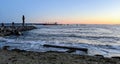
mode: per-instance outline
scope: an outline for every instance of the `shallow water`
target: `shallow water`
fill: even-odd
[[[120,25],[53,25],[49,26],[37,25],[35,26],[39,29],[35,29],[30,31],[23,32],[23,35],[19,36],[12,36],[0,37],[0,47],[7,45],[11,46],[11,50],[13,48],[17,48],[26,50],[39,51],[37,52],[54,51],[66,51],[67,49],[48,48],[43,47],[42,45],[44,44],[48,44],[64,46],[77,47],[88,48],[88,54],[91,55],[100,54],[105,56],[106,57],[116,56],[120,56]],[[74,53],[77,54],[84,54],[83,52],[79,51],[78,51]]]

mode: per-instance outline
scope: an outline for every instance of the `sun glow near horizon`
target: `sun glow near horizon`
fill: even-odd
[[[81,18],[83,19],[79,18],[81,19],[61,19],[57,20],[51,19],[53,20],[49,19],[45,20],[47,19],[43,20],[39,19],[41,20],[33,20],[35,24],[36,23],[45,23],[49,22],[47,23],[52,22],[50,23],[55,22],[56,22],[60,24],[120,24],[120,18],[83,18],[85,19]]]
[[[47,19],[42,20],[40,19],[36,20],[36,23],[38,23],[42,21],[47,22],[58,22],[60,24],[120,24],[120,16],[118,15],[109,16],[111,15],[107,16],[100,16],[96,17],[98,16],[94,17],[93,16],[89,17],[78,17],[70,18],[66,18],[62,19],[64,18],[54,19],[49,19],[45,20]]]
[[[4,22],[3,21],[7,23],[7,22],[11,22],[16,21],[16,23],[19,22],[21,22],[21,15],[25,15],[26,19],[26,22],[31,23],[38,23],[53,22],[57,22],[61,24],[120,24],[120,0],[18,0],[1,0],[0,5],[0,22]],[[26,4],[27,2],[27,6]]]
[[[61,24],[120,24],[120,11],[119,13],[120,9],[116,8],[118,9],[110,10],[111,11],[107,10],[103,12],[98,12],[98,11],[94,13],[85,14],[87,13],[83,14],[79,14],[81,13],[71,15],[66,17],[53,17],[52,19],[50,18],[46,19],[48,18],[44,18],[45,23],[46,22],[57,22]],[[36,22],[39,23],[40,21],[44,21],[43,20],[39,19],[38,18]]]
[[[103,21],[93,20],[89,21],[91,20],[87,21],[89,20],[81,20],[77,21],[64,21],[59,24],[120,24],[120,20],[114,21],[110,21],[112,20],[108,21]]]

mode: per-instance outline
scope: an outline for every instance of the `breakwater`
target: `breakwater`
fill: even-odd
[[[36,29],[36,27],[32,26],[3,26],[5,27],[0,27],[0,36],[4,36],[15,35],[20,35],[22,31],[26,31],[34,29]]]

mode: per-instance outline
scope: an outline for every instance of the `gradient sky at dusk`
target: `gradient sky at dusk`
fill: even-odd
[[[54,22],[70,24],[78,24],[76,23],[85,24],[120,24],[120,0],[0,0],[0,22],[10,23],[11,22],[21,22],[21,18],[23,14],[24,15],[26,16],[26,22],[39,23],[50,22]]]

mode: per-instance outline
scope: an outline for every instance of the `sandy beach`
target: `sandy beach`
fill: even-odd
[[[98,56],[92,56],[78,55],[65,53],[51,52],[38,52],[22,51],[17,50],[19,51],[17,51],[13,50],[15,51],[5,50],[0,50],[0,64],[120,64],[120,59],[110,58],[106,58]]]

